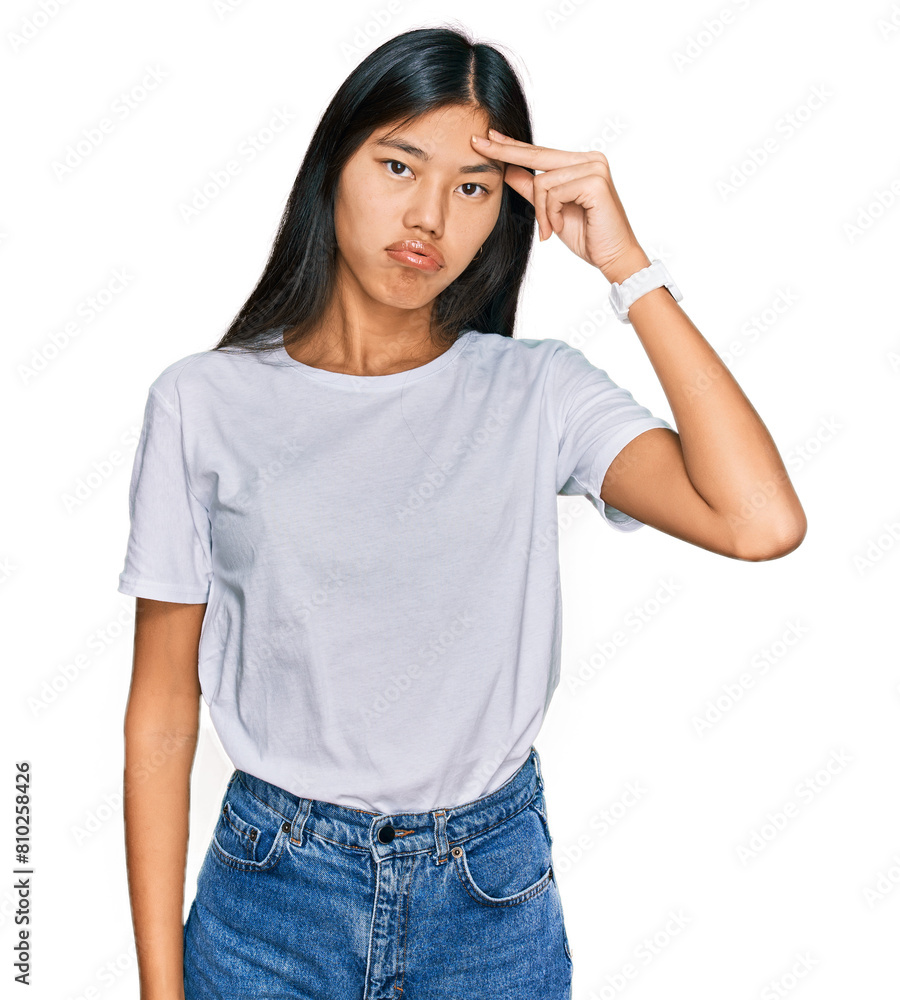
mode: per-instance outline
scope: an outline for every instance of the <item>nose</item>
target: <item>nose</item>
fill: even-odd
[[[420,184],[416,186],[410,197],[405,213],[404,224],[409,230],[417,228],[437,238],[441,236],[445,222],[446,206],[444,202],[444,197],[439,186],[435,185]]]

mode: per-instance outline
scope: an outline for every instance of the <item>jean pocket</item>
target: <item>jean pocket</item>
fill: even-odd
[[[263,871],[271,869],[279,860],[287,842],[290,826],[281,815],[270,808],[249,790],[235,773],[230,780],[223,799],[212,840],[213,855],[223,864],[242,871]]]
[[[451,854],[459,880],[469,896],[483,906],[515,906],[538,896],[551,886],[553,877],[549,840],[536,797],[516,814],[496,826],[452,847]]]

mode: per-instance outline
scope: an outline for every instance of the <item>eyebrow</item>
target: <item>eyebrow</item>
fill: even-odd
[[[375,145],[398,149],[410,156],[426,161],[430,160],[431,156],[412,144],[402,140],[382,138],[376,141]],[[472,165],[459,167],[459,173],[495,173],[502,177],[504,171],[497,161],[491,161]]]

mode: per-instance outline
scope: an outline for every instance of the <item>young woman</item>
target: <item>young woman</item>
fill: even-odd
[[[795,549],[805,533],[805,517],[769,433],[723,364],[677,304],[681,292],[636,243],[602,155],[534,146],[526,98],[514,71],[501,53],[450,28],[410,30],[384,43],[353,70],[324,113],[295,182],[269,261],[256,288],[218,345],[170,364],[151,384],[130,489],[131,534],[118,590],[137,597],[134,672],[126,718],[126,835],[142,998],[310,997],[345,1000],[570,997],[571,967],[535,739],[560,675],[560,615],[556,496],[585,495],[609,525],[626,532],[646,524],[724,556],[747,560],[773,559]],[[518,297],[537,222],[541,240],[553,234],[612,282],[617,315],[632,324],[672,405],[677,432],[561,339],[513,339]],[[234,766],[187,921],[182,925],[190,778],[201,693]]]

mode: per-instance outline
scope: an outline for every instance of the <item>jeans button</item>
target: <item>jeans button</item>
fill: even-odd
[[[393,827],[390,823],[378,830],[378,840],[382,843],[389,843],[395,838],[395,832]]]

